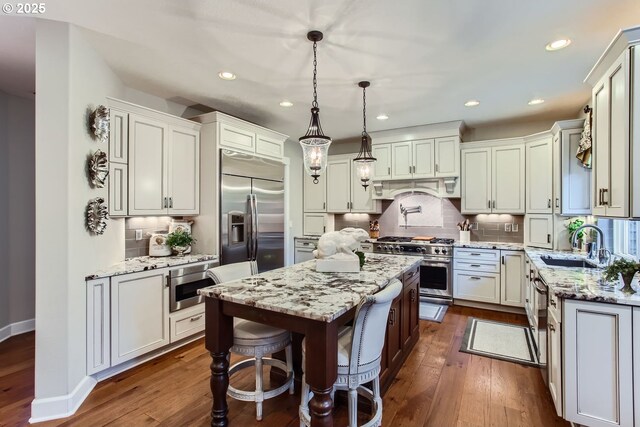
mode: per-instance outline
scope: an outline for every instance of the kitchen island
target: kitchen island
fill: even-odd
[[[337,376],[337,348],[338,328],[353,319],[357,305],[364,296],[371,295],[384,288],[394,277],[404,281],[404,290],[391,307],[387,337],[382,363],[381,382],[392,379],[418,338],[418,294],[420,257],[392,255],[367,254],[367,261],[360,273],[316,273],[314,260],[263,273],[240,280],[202,289],[198,292],[206,296],[206,347],[212,355],[211,374],[211,389],[213,397],[212,426],[228,426],[226,394],[228,386],[228,352],[233,343],[233,317],[239,317],[285,329],[306,336],[306,378],[314,395],[309,405],[313,426],[333,426],[331,390]]]

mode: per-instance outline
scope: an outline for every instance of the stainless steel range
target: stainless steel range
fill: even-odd
[[[449,304],[453,301],[452,284],[452,270],[453,246],[454,240],[437,238],[429,240],[415,240],[409,237],[386,236],[378,239],[373,245],[373,253],[380,253],[406,255],[418,255],[423,257],[420,269],[420,290],[421,300]]]

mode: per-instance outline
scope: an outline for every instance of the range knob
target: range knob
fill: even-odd
[[[418,247],[420,248],[417,248],[417,252],[422,254],[426,254],[427,252],[426,248],[422,247]]]
[[[447,250],[446,249],[442,249],[441,253],[444,254],[448,253],[447,252]]]
[[[399,253],[404,251],[404,247],[403,247],[399,245],[397,245],[396,248],[397,252],[399,252]]]
[[[440,253],[440,249],[436,248],[435,251],[436,254],[439,254]]]
[[[385,251],[390,252],[392,251],[392,246],[390,245],[385,245],[384,248]]]

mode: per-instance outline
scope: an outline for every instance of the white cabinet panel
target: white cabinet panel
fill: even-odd
[[[632,317],[633,343],[633,364],[634,368],[633,381],[634,407],[635,417],[639,424],[640,422],[640,307],[633,307]]]
[[[525,149],[523,145],[514,145],[512,146],[500,146],[492,148],[492,213],[525,214]]]
[[[372,153],[373,157],[377,159],[374,166],[373,180],[386,180],[391,179],[391,144],[379,144],[372,146]]]
[[[592,178],[593,182],[592,191],[592,201],[593,199],[592,211],[593,215],[600,216],[606,215],[606,207],[602,202],[602,191],[609,186],[610,151],[609,146],[609,88],[608,81],[603,80],[593,89],[593,141],[592,146],[593,156],[592,165],[593,169]]]
[[[220,126],[219,145],[228,148],[235,148],[244,151],[255,152],[256,138],[256,133],[252,131],[230,125],[221,122]]]
[[[525,245],[542,248],[553,249],[553,215],[549,214],[527,214],[525,217]]]
[[[170,342],[173,343],[193,335],[204,331],[205,327],[205,311],[204,304],[200,304],[177,312],[170,316]]]
[[[632,325],[632,308],[627,306],[571,300],[565,300],[563,332],[564,342],[564,359],[565,415],[567,420],[592,427],[619,426],[634,426],[633,401]]]
[[[454,271],[454,297],[466,300],[470,300],[482,302],[500,304],[500,274],[479,272]]]
[[[303,218],[303,233],[308,236],[317,235],[321,235],[325,233],[326,229],[326,219],[327,215],[320,213],[304,213]]]
[[[351,160],[347,158],[341,158],[339,159],[329,159],[326,170],[327,180],[327,188],[329,189],[327,193],[327,212],[341,213],[350,211],[351,189],[350,183],[351,181]]]
[[[110,283],[109,278],[104,278],[100,279],[87,281],[87,374],[90,375],[103,370],[111,366],[110,333]]]
[[[523,251],[500,251],[501,255],[501,267],[500,276],[501,286],[500,301],[502,305],[506,305],[518,307],[524,307],[525,297],[525,292],[523,278],[524,261],[525,255]]]
[[[320,175],[317,184],[313,183],[313,178],[306,173],[303,173],[304,187],[304,212],[326,212],[327,190],[327,173]]]
[[[457,137],[436,138],[434,143],[435,145],[435,177],[442,177],[459,176],[460,172],[460,139]]]
[[[435,176],[434,143],[434,139],[428,139],[426,140],[417,140],[412,142],[413,148],[412,158],[413,172],[413,179],[430,178]]]
[[[113,217],[126,216],[128,215],[128,165],[119,163],[109,163],[109,215]]]
[[[160,272],[154,274],[147,272],[113,277],[111,283],[111,359],[113,366],[134,358],[159,348],[169,343],[169,288],[165,286],[167,274]]]
[[[413,161],[412,156],[412,142],[400,142],[392,144],[392,166],[391,171],[393,179],[412,179],[412,172]]]
[[[117,109],[111,108],[110,111],[110,122],[109,145],[109,161],[127,164],[128,160],[128,113]]]
[[[610,142],[609,147],[610,151],[609,158],[611,162],[609,179],[610,178],[609,186],[604,194],[603,199],[606,205],[606,216],[621,217],[627,217],[629,213],[629,160],[629,81],[627,60],[622,60],[619,67],[609,76],[610,86]]]
[[[194,215],[199,213],[200,179],[200,135],[198,131],[190,129],[171,127],[169,133],[170,137],[168,165],[168,206],[168,214],[173,215]]]
[[[548,354],[547,361],[548,381],[548,385],[553,402],[558,416],[563,418],[563,398],[562,365],[562,357],[561,324],[557,319],[552,311],[549,311],[547,319],[548,323],[548,328],[549,344],[547,348]]]
[[[553,160],[552,156],[553,152],[551,137],[547,137],[534,141],[526,142],[526,197],[527,201],[526,208],[526,212],[531,214],[552,213],[553,183]]]
[[[462,199],[461,210],[463,214],[468,213],[491,213],[491,153],[491,148],[481,148],[477,149],[468,149],[462,150]]]
[[[270,138],[266,136],[258,134],[257,136],[256,149],[256,153],[265,156],[272,157],[278,159],[282,159],[284,152],[284,141],[278,139]]]
[[[559,213],[566,215],[591,215],[591,169],[585,168],[575,155],[578,149],[582,131],[581,129],[561,131],[561,138],[559,142],[561,146],[561,181],[560,185],[561,189],[561,197],[558,193],[555,198],[558,198],[562,208]]]

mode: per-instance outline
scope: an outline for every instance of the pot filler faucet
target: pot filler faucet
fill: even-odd
[[[577,244],[577,237],[582,229],[590,228],[596,231],[598,236],[595,243],[590,250],[587,258],[592,260],[596,260],[600,264],[605,264],[609,260],[611,252],[605,248],[604,241],[604,233],[598,226],[590,224],[586,224],[576,229],[572,237],[572,245],[574,248]]]
[[[407,215],[411,213],[421,213],[422,209],[421,205],[408,207],[404,207],[401,203],[400,206],[400,213],[404,216],[405,228],[405,229],[408,227],[407,222]]]

